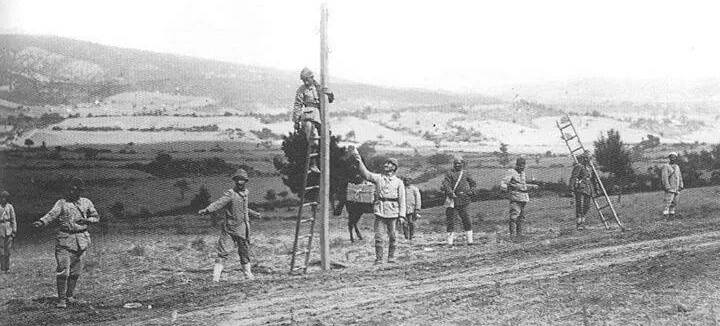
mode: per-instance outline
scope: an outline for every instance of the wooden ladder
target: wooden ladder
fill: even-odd
[[[592,197],[594,205],[606,229],[610,228],[605,214],[610,213],[622,231],[626,230],[623,226],[600,178],[596,168],[590,158],[589,163],[592,170],[592,178],[595,183],[597,188],[601,190],[602,194],[597,194]],[[578,161],[577,156],[583,154],[586,150],[582,143],[576,130],[569,116],[566,114],[558,121],[556,121],[556,125],[561,134],[561,137],[565,143],[576,165]]]
[[[320,155],[320,148],[319,144],[321,137],[312,137],[311,142],[307,144],[307,151],[301,193],[300,192],[301,203],[298,209],[293,249],[291,254],[290,273],[306,273],[310,259],[314,234],[314,230],[317,214],[319,202],[318,201],[320,187],[319,182],[319,175],[310,171],[310,163],[312,159],[319,159]],[[304,216],[305,208],[310,208],[310,216]],[[304,262],[300,264],[299,259],[301,255],[304,255]]]

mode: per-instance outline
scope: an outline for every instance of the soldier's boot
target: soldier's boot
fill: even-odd
[[[466,234],[467,244],[472,244],[474,239],[473,238],[473,231],[471,230],[467,231],[466,230]]]
[[[414,222],[410,222],[409,224],[408,222],[409,234],[409,238],[412,240],[414,238],[414,234],[415,224]]]
[[[448,235],[447,239],[447,243],[450,247],[451,246],[454,244],[455,233],[453,232],[449,232]]]
[[[215,282],[219,282],[220,280],[221,274],[224,267],[222,262],[216,262],[213,268],[213,281]]]
[[[516,234],[516,222],[513,220],[509,220],[508,224],[509,226],[509,235],[511,236],[515,236]]]
[[[79,276],[80,275],[71,275],[67,278],[67,282],[66,297],[67,302],[73,303],[77,301],[75,299],[74,296],[74,292]]]
[[[390,245],[388,248],[388,263],[394,263],[396,262],[395,257],[395,252],[396,248],[395,245]]]
[[[57,308],[66,308],[67,306],[66,298],[67,286],[67,281],[68,277],[64,275],[60,275],[56,277],[56,284],[58,296],[58,301],[56,305]]]
[[[381,246],[375,246],[376,259],[374,263],[376,265],[382,264],[383,254],[383,247]]]
[[[663,216],[664,218],[668,218],[669,216],[669,210],[665,209],[663,212]]]
[[[6,256],[4,255],[0,255],[0,271],[7,272],[9,268],[9,264],[10,263],[6,262]]]
[[[3,271],[8,272],[9,272],[10,266],[10,254],[8,251],[4,257],[3,261],[4,265],[4,267]]]
[[[243,272],[246,278],[250,280],[254,280],[254,276],[251,271],[251,264],[249,263],[242,265]]]

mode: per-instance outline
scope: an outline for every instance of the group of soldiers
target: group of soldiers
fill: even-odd
[[[80,196],[83,186],[82,179],[74,178],[67,184],[65,196],[58,200],[50,211],[31,225],[37,229],[54,223],[57,227],[55,236],[56,284],[58,297],[57,308],[64,308],[70,303],[78,301],[74,295],[77,282],[83,271],[83,258],[91,243],[88,225],[100,222],[99,214],[90,200]],[[396,226],[401,220],[406,239],[413,239],[415,231],[415,222],[420,215],[421,201],[419,190],[406,179],[399,178],[396,174],[399,164],[397,159],[389,158],[384,162],[381,173],[374,173],[368,170],[356,148],[351,148],[352,155],[357,162],[361,176],[375,184],[375,200],[373,204],[374,220],[376,264],[382,264],[384,255],[384,231],[388,238],[387,263],[395,263],[396,239]],[[213,269],[213,281],[220,281],[225,261],[231,254],[233,250],[237,250],[244,275],[249,279],[253,279],[250,262],[250,218],[259,218],[261,214],[249,208],[247,183],[249,179],[247,172],[239,168],[231,177],[232,186],[218,199],[197,213],[201,215],[222,211],[224,222],[216,245],[217,255]],[[452,170],[446,173],[441,188],[446,198],[445,204],[447,243],[453,246],[455,239],[455,215],[461,220],[467,244],[473,243],[472,219],[468,215],[467,209],[473,195],[477,190],[475,181],[465,169],[465,162],[461,156],[454,156]],[[507,195],[509,202],[509,216],[508,221],[509,235],[518,237],[522,234],[526,206],[529,201],[529,190],[539,187],[526,181],[525,171],[526,163],[525,158],[518,158],[514,168],[509,170],[500,183],[500,187]],[[301,74],[303,84],[297,91],[294,120],[297,130],[304,128],[307,135],[317,135],[317,131],[321,126],[316,118],[319,105],[320,91],[329,96],[329,102],[333,100],[332,92],[320,88],[309,69],[305,68]],[[590,165],[589,152],[579,156],[570,178],[570,188],[574,194],[578,229],[583,229],[590,202],[596,191],[596,180]],[[17,229],[14,207],[8,201],[10,194],[3,190],[0,194],[0,270],[8,272],[10,265],[10,251]],[[678,153],[671,153],[667,164],[662,167],[662,182],[665,189],[665,207],[662,213],[667,216],[674,215],[679,193],[683,188],[683,180],[677,161]]]

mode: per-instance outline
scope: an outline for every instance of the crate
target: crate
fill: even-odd
[[[348,183],[347,188],[347,194],[346,199],[351,202],[366,203],[373,203],[375,198],[375,185],[368,182],[364,182],[359,184]]]

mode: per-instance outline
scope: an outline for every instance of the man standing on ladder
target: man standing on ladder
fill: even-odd
[[[373,207],[375,217],[374,226],[375,237],[376,265],[382,264],[383,256],[383,241],[381,230],[384,224],[387,232],[389,242],[388,251],[388,263],[395,263],[396,235],[395,229],[397,219],[406,216],[406,207],[405,188],[403,182],[395,174],[398,167],[398,160],[393,158],[388,158],[383,165],[383,174],[371,173],[365,166],[357,149],[353,147],[351,150],[355,158],[358,162],[360,173],[364,178],[374,183],[376,187],[375,197],[376,197]]]
[[[675,209],[677,204],[679,193],[684,187],[683,180],[679,166],[677,163],[678,155],[675,151],[668,155],[669,162],[661,167],[661,176],[662,182],[665,192],[664,198],[665,204],[663,212],[663,216],[666,218],[671,218],[675,217]]]
[[[300,78],[303,83],[297,90],[293,106],[293,120],[296,131],[304,130],[309,146],[313,146],[313,138],[318,137],[320,133],[321,122],[320,121],[320,97],[319,88],[322,88],[317,81],[315,81],[313,72],[306,67],[301,70]],[[319,158],[311,159],[310,166],[310,171],[319,175]],[[329,103],[333,103],[334,99],[334,93],[326,89],[321,90],[326,94]]]
[[[585,216],[589,210],[591,201],[595,192],[593,173],[589,165],[590,163],[590,153],[585,151],[577,157],[578,161],[573,168],[569,182],[569,186],[574,196],[576,212],[576,226],[577,230],[583,230],[585,227]]]

